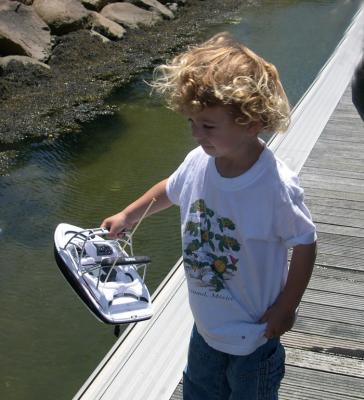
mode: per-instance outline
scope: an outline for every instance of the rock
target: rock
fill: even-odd
[[[118,3],[110,4],[106,6],[102,9],[101,14],[105,17],[113,21],[133,29],[133,28],[137,28],[142,25],[147,26],[152,26],[163,18],[159,14],[142,9],[130,3],[124,2],[126,3]]]
[[[100,39],[103,43],[107,43],[110,42],[110,39],[109,39],[103,35],[96,31],[92,29],[91,28],[90,33],[91,35],[96,37]]]
[[[87,9],[99,11],[100,10],[108,3],[108,0],[80,0],[84,7],[88,8]]]
[[[33,8],[42,19],[48,24],[51,29],[52,33],[61,35],[69,32],[83,28],[88,22],[89,11],[77,0],[33,0]]]
[[[94,31],[108,38],[113,40],[117,40],[122,38],[126,31],[122,26],[115,22],[111,20],[96,12],[91,12],[89,21],[91,26]]]
[[[36,86],[40,83],[50,79],[52,75],[50,67],[46,64],[40,62],[29,57],[23,56],[7,56],[0,59],[0,77],[3,77],[0,86],[0,98],[4,100],[5,99],[12,95],[13,92],[16,87],[20,88],[21,86],[25,92],[27,87],[32,87]]]
[[[51,35],[48,27],[34,11],[31,6],[26,6],[18,2],[3,0],[0,4],[0,55],[6,56],[9,55],[20,55],[32,57],[39,61],[47,61],[51,52]]]
[[[25,5],[32,5],[33,1],[34,0],[16,0],[19,2]],[[13,1],[15,0],[10,0]]]
[[[172,11],[164,5],[159,2],[160,1],[154,0],[140,0],[136,1],[134,0],[133,3],[134,4],[138,6],[143,6],[143,5],[147,6],[153,11],[155,11],[159,13],[164,17],[170,19],[174,19],[174,15]]]
[[[167,0],[159,0],[159,2],[167,6],[169,6],[174,3],[178,5],[176,6],[182,5],[182,6],[186,4],[187,2],[187,0],[173,0],[175,1]]]
[[[0,70],[2,73],[6,73],[17,68],[13,66],[16,64],[20,64],[21,67],[25,67],[30,65],[37,66],[43,68],[47,70],[50,70],[50,66],[42,62],[36,60],[30,57],[24,56],[7,56],[5,57],[0,57]]]
[[[178,4],[176,3],[167,3],[167,7],[173,12],[177,12],[178,10]]]

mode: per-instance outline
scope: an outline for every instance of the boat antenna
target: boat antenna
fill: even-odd
[[[155,197],[154,196],[143,214],[134,228],[130,234],[129,238],[124,245],[122,249],[124,250],[125,248],[129,243],[129,241],[133,236],[136,231],[143,220],[147,215],[149,211],[153,204],[157,201]]]

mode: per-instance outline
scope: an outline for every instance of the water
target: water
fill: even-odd
[[[85,227],[96,227],[107,216],[118,211],[138,196],[151,185],[169,175],[194,145],[185,122],[181,117],[162,107],[156,99],[149,97],[147,88],[141,80],[113,96],[110,102],[118,105],[118,111],[114,117],[103,118],[84,127],[83,132],[63,139],[35,145],[21,154],[17,166],[6,176],[0,178],[0,241],[1,249],[0,288],[1,320],[0,343],[0,399],[70,399],[97,365],[114,342],[111,328],[96,321],[78,300],[59,273],[53,259],[52,237],[55,226],[62,221]],[[218,25],[203,34],[203,39],[221,30],[228,30],[268,60],[276,64],[292,105],[298,101],[336,46],[358,7],[360,1],[305,1],[269,0],[262,7],[246,9],[240,19],[222,26]],[[145,221],[136,235],[136,251],[150,256],[154,259],[148,277],[148,285],[153,292],[180,255],[178,210],[173,208]]]

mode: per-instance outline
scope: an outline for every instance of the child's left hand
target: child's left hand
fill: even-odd
[[[270,307],[263,315],[259,322],[262,323],[267,323],[267,327],[265,335],[268,339],[279,337],[292,328],[295,321],[295,311],[287,310],[286,308],[279,305],[279,301]]]
[[[306,245],[296,245],[293,250],[288,275],[284,289],[279,295],[274,304],[266,310],[259,322],[267,324],[265,335],[268,339],[280,336],[291,329],[295,321],[295,313],[310,279],[312,272],[316,255],[316,242]]]

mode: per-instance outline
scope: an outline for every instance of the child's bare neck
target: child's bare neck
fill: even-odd
[[[217,170],[222,177],[231,178],[237,177],[248,171],[258,160],[265,147],[266,146],[262,143],[258,141],[251,145],[246,147],[235,154],[229,157],[218,157],[215,159],[215,163]]]

